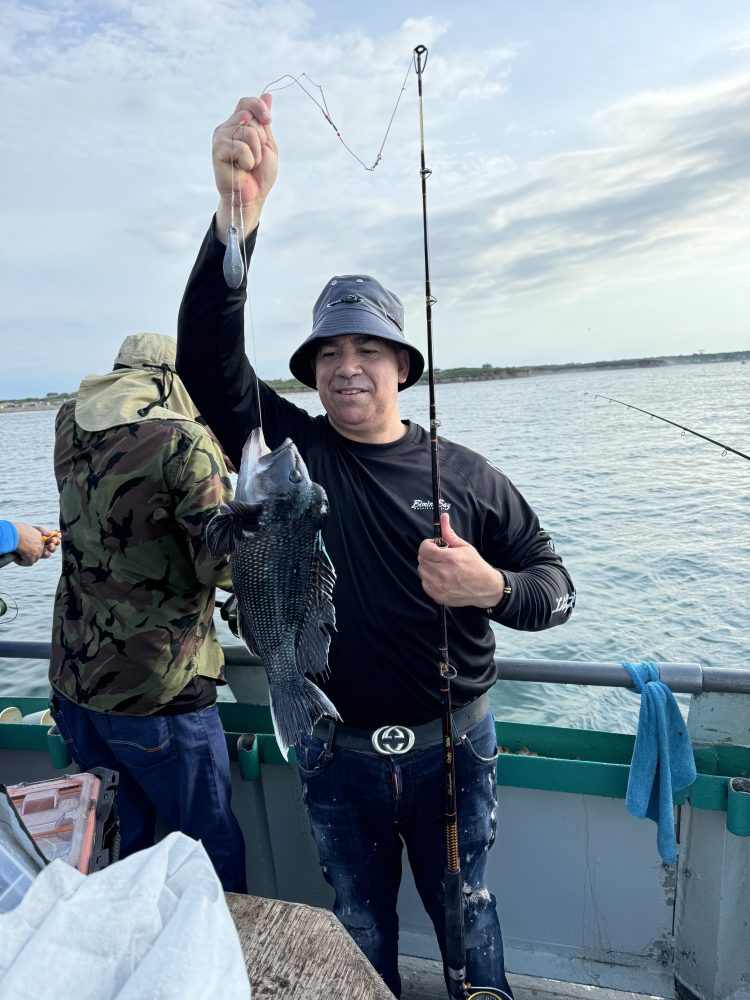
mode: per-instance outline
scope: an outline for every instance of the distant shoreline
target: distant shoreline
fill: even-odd
[[[607,361],[504,367],[498,367],[487,364],[480,367],[467,367],[435,370],[436,383],[448,383],[490,381],[572,372],[665,367],[681,364],[700,364],[750,361],[750,350],[729,352],[704,352],[691,354]],[[48,410],[57,410],[65,402],[73,398],[74,394],[49,393],[44,397],[30,397],[25,399],[0,401],[0,413],[38,412]],[[294,379],[265,380],[266,384],[276,391],[288,393],[311,391],[308,387]],[[427,384],[427,378],[425,373],[416,384]]]

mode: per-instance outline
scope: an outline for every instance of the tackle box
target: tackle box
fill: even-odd
[[[0,914],[6,913],[12,910],[20,903],[35,877],[48,863],[29,834],[17,813],[4,785],[0,785]]]
[[[89,771],[48,780],[7,786],[7,792],[16,811],[38,848],[47,860],[61,859],[85,874],[100,870],[119,858],[119,825],[115,801],[115,792],[118,780],[117,772],[102,768],[96,768]]]

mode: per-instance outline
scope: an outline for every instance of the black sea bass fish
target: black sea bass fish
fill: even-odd
[[[268,675],[272,719],[277,740],[285,758],[289,749],[324,715],[340,718],[331,701],[305,674],[321,677],[326,671],[331,628],[335,627],[335,612],[332,600],[335,572],[322,541],[321,530],[329,510],[324,489],[312,481],[295,444],[288,438],[272,452],[265,443],[261,428],[252,431],[244,447],[234,501],[220,507],[207,526],[207,545],[213,556],[230,555],[233,584],[237,600],[239,632],[245,642],[260,655]]]

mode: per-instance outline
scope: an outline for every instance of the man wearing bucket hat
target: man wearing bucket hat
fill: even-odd
[[[177,367],[187,387],[235,464],[250,431],[261,422],[271,448],[291,436],[315,480],[325,488],[331,509],[322,536],[337,573],[333,596],[337,616],[329,653],[330,676],[321,683],[343,720],[322,719],[296,748],[306,805],[324,874],[335,890],[334,911],[395,994],[399,997],[397,900],[403,845],[407,850],[415,882],[443,949],[444,791],[435,601],[447,605],[453,680],[456,779],[459,789],[458,838],[464,865],[467,980],[508,991],[496,902],[484,883],[487,853],[495,838],[497,746],[487,693],[497,677],[491,621],[516,629],[543,629],[566,621],[575,602],[572,582],[533,511],[509,481],[479,454],[445,440],[440,441],[443,549],[432,542],[432,475],[429,434],[416,423],[400,420],[398,393],[417,382],[425,365],[421,353],[405,338],[402,302],[378,281],[361,273],[331,277],[314,305],[312,332],[290,358],[291,373],[319,393],[326,415],[313,418],[258,379],[244,353],[243,316],[247,287],[228,288],[222,270],[234,186],[242,198],[247,260],[253,252],[261,210],[276,177],[277,148],[270,130],[270,94],[243,100],[228,121],[214,131],[213,159],[220,204],[190,277],[180,312]]]
[[[202,841],[226,890],[246,891],[244,839],[230,806],[231,790],[226,742],[215,702],[217,683],[222,682],[223,657],[213,623],[215,586],[230,587],[228,564],[209,555],[203,529],[219,504],[231,498],[231,486],[221,452],[199,415],[175,369],[175,340],[158,334],[137,334],[125,338],[110,373],[85,377],[74,399],[61,407],[56,421],[55,472],[60,494],[60,521],[63,534],[61,575],[55,599],[50,676],[55,720],[75,762],[83,769],[101,766],[119,771],[118,801],[123,857],[153,843],[157,817],[169,830],[179,830]]]
[[[400,299],[373,278],[365,275],[334,276],[326,285],[314,305],[312,332],[290,358],[289,366],[294,377],[311,388],[318,388],[313,365],[321,340],[354,333],[370,336],[389,342],[397,348],[405,348],[409,356],[409,372],[398,389],[408,388],[420,379],[425,363],[420,352],[407,342],[403,332],[404,312]]]

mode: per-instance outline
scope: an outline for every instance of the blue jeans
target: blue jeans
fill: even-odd
[[[231,808],[231,786],[227,745],[216,705],[196,711],[173,715],[119,716],[95,712],[77,705],[54,691],[53,696],[53,716],[72,758],[83,771],[98,766],[118,771],[117,803],[121,829],[121,856],[125,857],[154,843],[157,816],[170,831],[178,830],[202,842],[226,891],[246,892],[245,851],[244,838]]]
[[[394,994],[399,998],[397,897],[401,876],[401,856],[404,843],[419,895],[434,925],[440,949],[444,953],[445,796],[442,746],[435,746],[394,757],[348,749],[326,747],[322,740],[309,736],[296,749],[305,800],[323,874],[335,891],[334,912]],[[487,854],[494,841],[496,830],[496,738],[491,712],[454,745],[458,800],[458,839],[464,886],[464,908],[467,981],[476,987],[498,987],[512,996],[504,970],[503,946],[495,899],[485,884]]]

